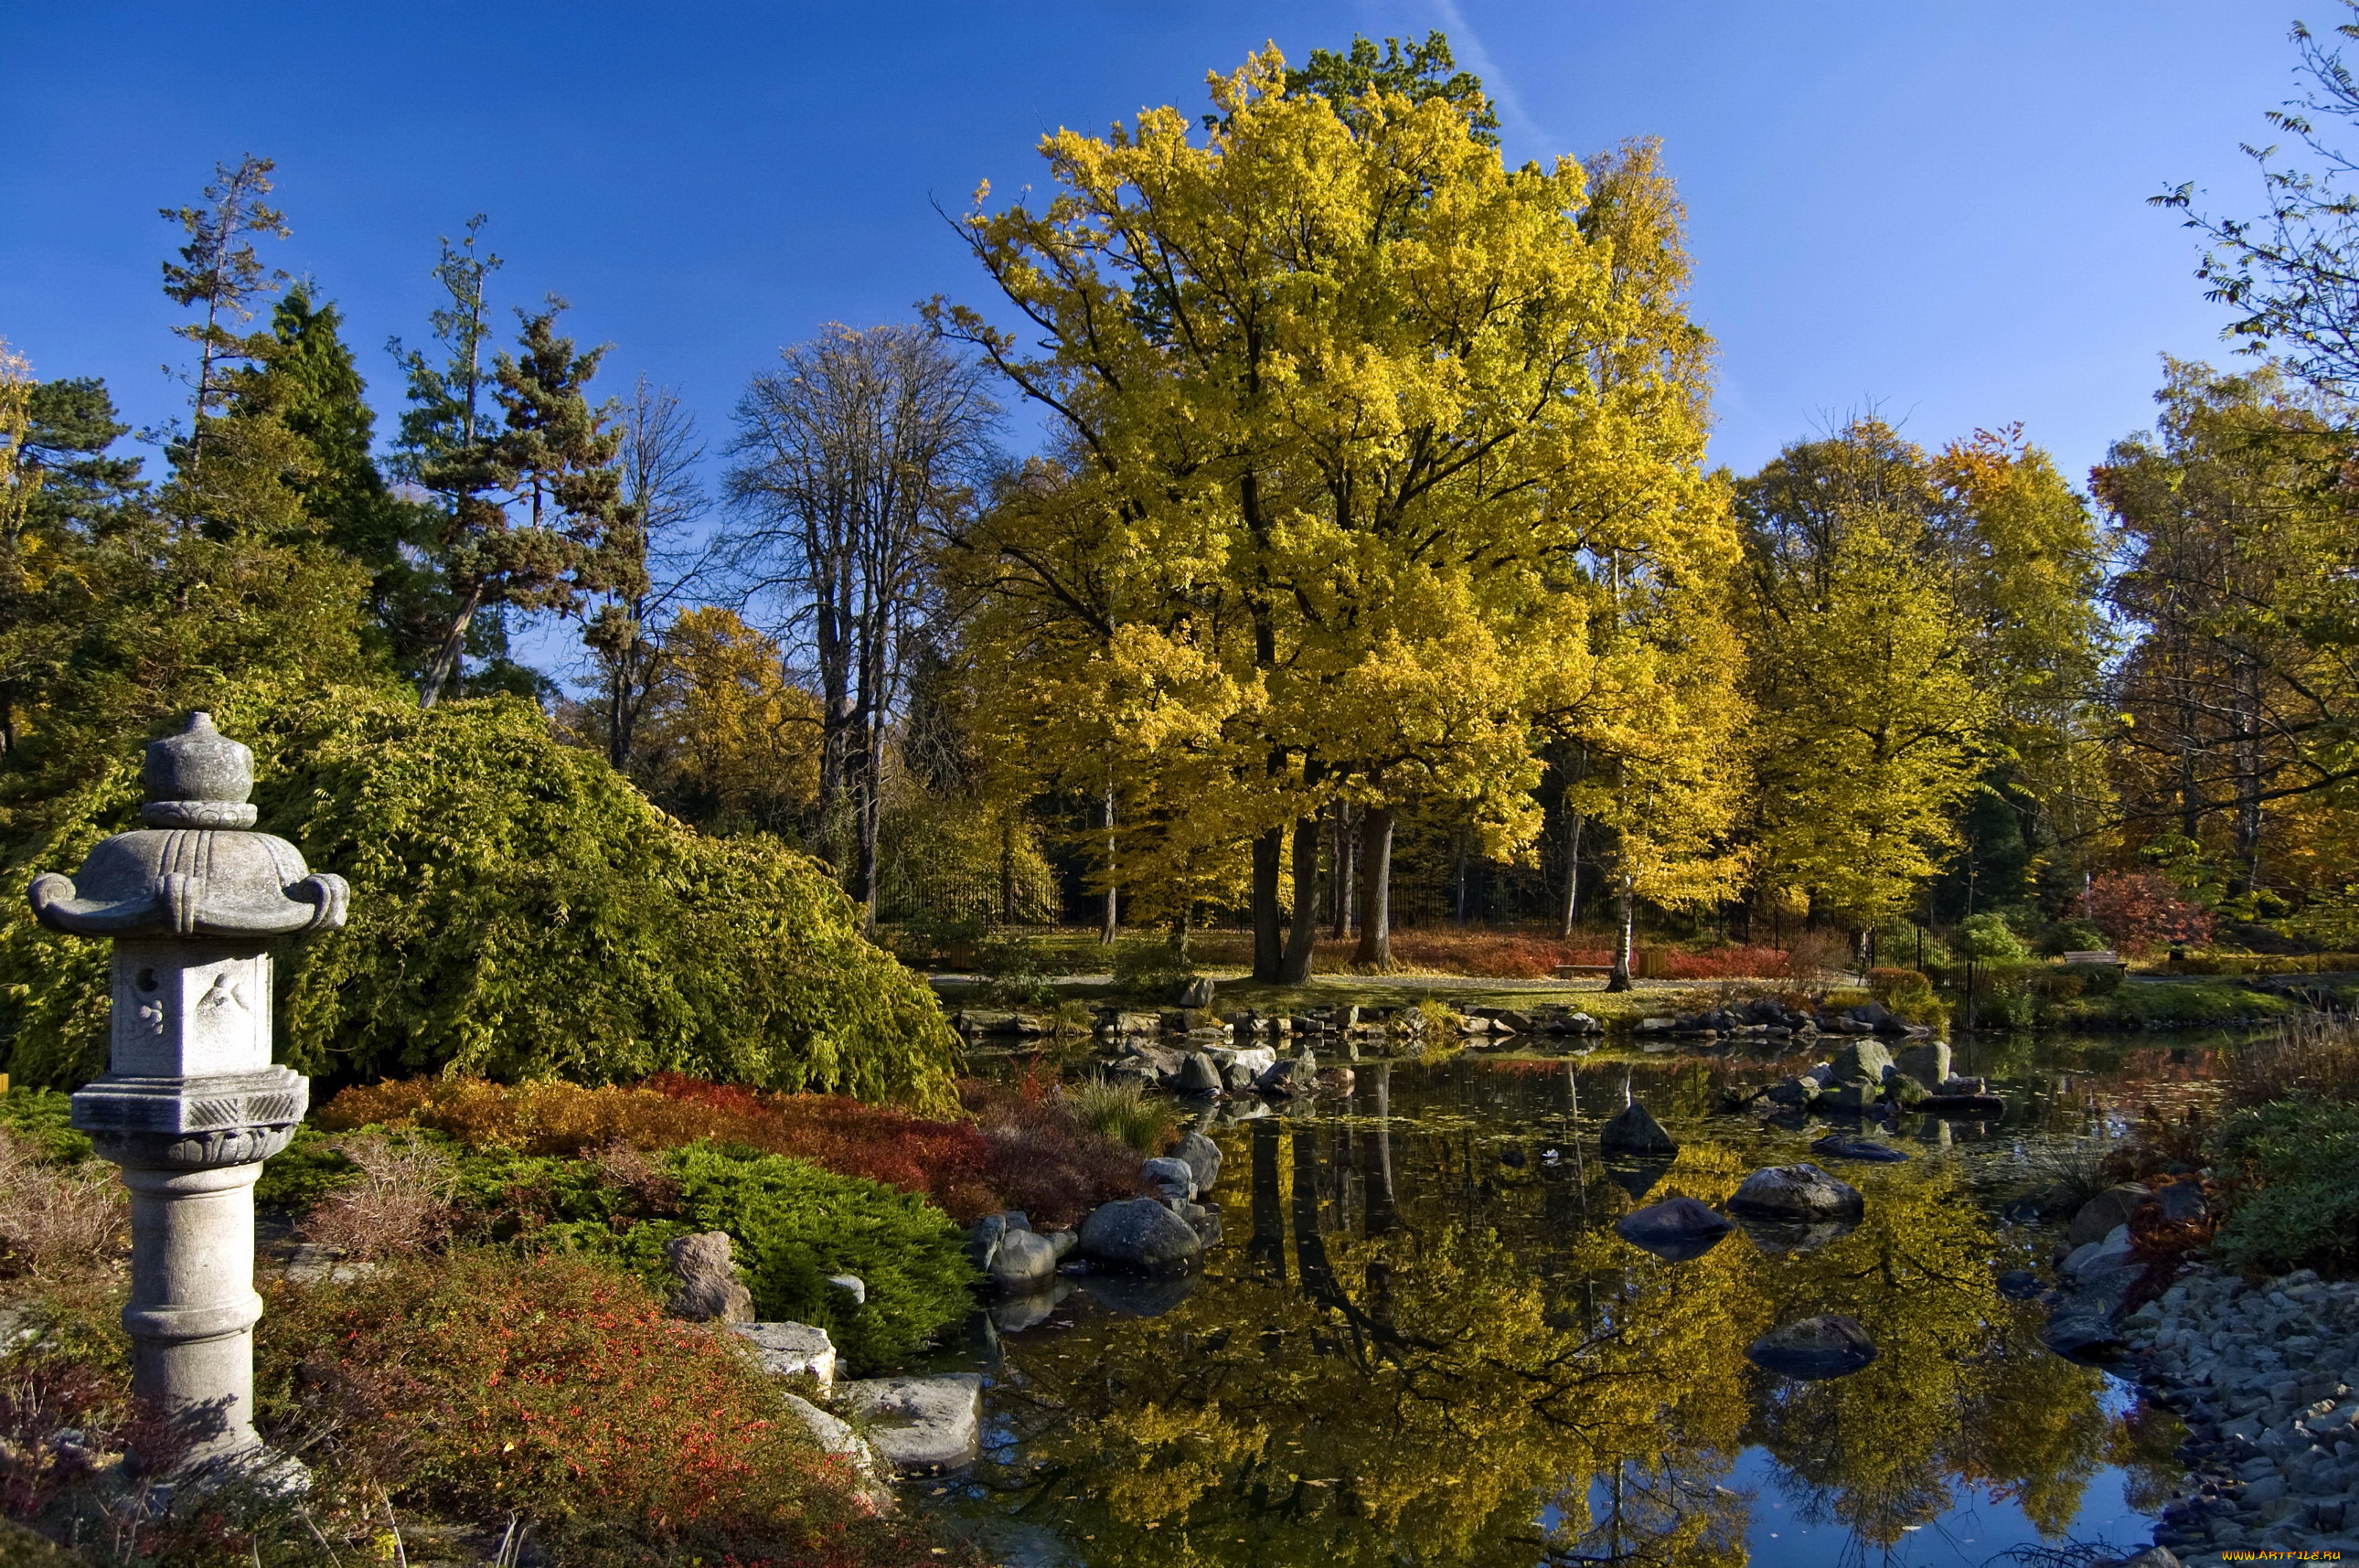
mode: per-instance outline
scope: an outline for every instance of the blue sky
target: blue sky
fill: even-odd
[[[1874,404],[1927,444],[2017,419],[2078,478],[2113,439],[2148,423],[2159,353],[2222,357],[2221,316],[2193,280],[2194,239],[2144,198],[2190,179],[2234,212],[2257,205],[2257,183],[2236,144],[2267,136],[2261,114],[2293,91],[2288,23],[2339,19],[2333,0],[2108,0],[1737,4],[1731,0],[1333,0],[1327,4],[1103,0],[815,5],[678,1],[147,5],[0,5],[0,330],[47,376],[104,375],[135,423],[168,417],[179,394],[158,368],[178,350],[157,269],[173,237],[155,209],[194,200],[214,161],[250,149],[274,158],[294,237],[274,257],[342,303],[385,428],[397,402],[384,339],[423,337],[436,236],[486,211],[506,302],[564,293],[583,339],[613,341],[612,389],[642,371],[679,389],[718,445],[746,376],[824,322],[898,320],[934,292],[987,305],[983,281],[941,219],[986,178],[1004,195],[1038,178],[1037,139],[1060,125],[1096,131],[1151,103],[1201,106],[1203,75],[1271,39],[1296,59],[1313,47],[1440,27],[1500,101],[1510,158],[1591,152],[1631,135],[1659,135],[1690,210],[1696,311],[1723,346],[1714,459],[1745,469],[1846,412]]]

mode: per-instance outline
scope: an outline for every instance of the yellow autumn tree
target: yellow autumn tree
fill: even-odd
[[[1591,172],[1571,158],[1509,170],[1481,129],[1481,100],[1368,88],[1340,102],[1298,88],[1274,49],[1212,83],[1206,128],[1168,106],[1099,138],[1062,130],[1042,143],[1057,191],[1045,207],[977,208],[964,222],[973,251],[1026,327],[1022,338],[962,306],[930,310],[936,328],[975,347],[1052,420],[1057,446],[947,542],[944,572],[979,605],[970,627],[988,667],[1023,673],[984,685],[979,714],[1003,753],[1032,759],[1044,779],[1162,803],[1115,844],[1125,886],[1200,874],[1223,844],[1247,846],[1256,977],[1307,975],[1315,924],[1306,896],[1285,931],[1285,885],[1305,893],[1317,868],[1319,808],[1341,795],[1364,802],[1372,867],[1384,863],[1394,808],[1409,798],[1461,802],[1497,854],[1516,853],[1536,836],[1534,726],[1578,722],[1607,648],[1626,634],[1614,579],[1669,588],[1729,538],[1701,474],[1704,342],[1680,310],[1676,206],[1647,147],[1625,149]],[[1364,953],[1386,963],[1380,906]]]
[[[643,722],[652,795],[679,815],[724,830],[752,828],[786,833],[817,796],[821,730],[817,699],[788,679],[779,645],[724,607],[701,606],[680,614],[663,635],[663,674]]]

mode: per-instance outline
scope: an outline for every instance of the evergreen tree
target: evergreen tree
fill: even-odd
[[[180,463],[195,486],[213,420],[235,391],[234,372],[266,363],[273,343],[268,334],[234,332],[228,322],[251,321],[260,299],[286,279],[286,273],[266,267],[253,245],[255,237],[288,238],[290,233],[281,212],[263,203],[272,188],[273,161],[247,153],[235,167],[216,164],[214,181],[204,189],[202,205],[159,209],[160,215],[181,225],[188,237],[176,261],[163,263],[164,291],[183,309],[202,306],[203,321],[174,327],[174,333],[197,345],[199,361],[190,381],[192,422]]]
[[[130,428],[119,420],[105,383],[98,378],[71,378],[39,383],[32,387],[21,461],[31,484],[27,503],[27,525],[74,528],[92,535],[108,532],[139,511],[146,490],[140,458],[111,455],[114,445]]]
[[[365,400],[365,384],[341,333],[342,317],[333,302],[318,301],[309,282],[293,287],[274,309],[272,331],[278,343],[270,368],[283,402],[282,422],[310,446],[316,471],[295,488],[326,543],[365,567],[372,574],[370,611],[399,662],[408,662],[420,649],[432,581],[412,557],[429,530],[423,508],[393,494],[373,454],[375,416]]]

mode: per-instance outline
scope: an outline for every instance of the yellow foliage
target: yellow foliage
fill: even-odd
[[[1734,550],[1725,505],[1700,473],[1708,344],[1684,315],[1677,201],[1646,145],[1596,161],[1508,169],[1452,104],[1371,90],[1341,113],[1321,95],[1287,96],[1274,49],[1212,81],[1210,131],[1168,106],[1099,137],[1062,130],[1041,144],[1057,190],[1044,208],[977,209],[965,222],[973,253],[1044,345],[1037,354],[964,308],[934,307],[935,324],[978,347],[1056,419],[1061,441],[950,542],[944,570],[981,604],[973,630],[986,670],[1023,666],[1024,681],[981,681],[979,714],[1002,755],[1046,781],[1120,795],[1119,879],[1172,906],[1245,874],[1237,846],[1300,821],[1334,798],[1462,801],[1495,856],[1525,851],[1537,834],[1535,736],[1545,730],[1626,741],[1632,775],[1647,775],[1658,753],[1715,748],[1733,721],[1723,647],[1685,624]],[[1689,819],[1726,811],[1726,790],[1668,787]],[[1654,688],[1701,670],[1689,702],[1664,704]]]

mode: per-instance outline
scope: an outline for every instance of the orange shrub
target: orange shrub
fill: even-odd
[[[557,1562],[734,1562],[742,1564],[854,1565],[930,1561],[922,1523],[879,1520],[843,1461],[821,1452],[787,1405],[777,1382],[715,1326],[674,1321],[636,1278],[586,1259],[546,1256],[527,1260],[487,1248],[400,1261],[347,1287],[274,1288],[255,1371],[262,1418],[273,1435],[318,1435],[328,1470],[322,1487],[370,1500],[395,1496],[456,1518],[495,1520],[517,1511],[534,1522]]]

